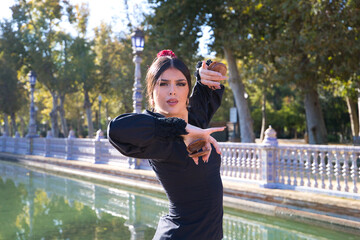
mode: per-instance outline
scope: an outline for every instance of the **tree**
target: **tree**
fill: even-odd
[[[59,70],[56,61],[56,51],[58,40],[57,35],[59,32],[59,24],[62,20],[64,15],[68,17],[69,22],[73,22],[72,6],[65,0],[27,2],[18,0],[16,4],[11,8],[13,12],[13,18],[17,24],[17,28],[22,32],[20,37],[26,49],[26,55],[23,56],[24,62],[28,69],[33,69],[37,73],[39,82],[45,86],[51,94],[53,101],[52,111],[50,113],[52,132],[53,136],[57,137],[59,135],[58,118],[58,100],[59,96],[64,94],[59,86],[61,83],[58,78],[59,74]]]
[[[73,77],[77,82],[83,93],[84,97],[84,107],[86,114],[88,126],[88,136],[93,138],[94,134],[94,129],[92,119],[92,112],[91,108],[93,104],[99,93],[103,91],[107,85],[105,81],[103,82],[104,79],[99,78],[98,71],[97,72],[98,67],[95,62],[96,56],[94,49],[94,41],[89,41],[85,38],[89,13],[89,9],[87,5],[84,4],[76,7],[77,9],[76,20],[77,18],[77,28],[79,33],[78,37],[74,41],[71,47],[71,63],[74,67]],[[91,95],[92,91],[95,94]]]
[[[102,23],[99,27],[95,29],[94,50],[96,54],[97,75],[103,84],[101,88],[102,93],[105,97],[105,111],[107,108],[110,115],[108,103],[112,105],[111,110],[112,114],[117,114],[120,112],[132,112],[132,93],[134,69],[134,65],[131,60],[133,56],[130,40],[129,38],[121,38],[116,36],[113,32],[110,25]],[[110,99],[115,100],[113,105],[110,100]]]
[[[67,123],[65,116],[65,111],[64,107],[66,95],[73,93],[77,91],[77,87],[75,79],[72,75],[73,75],[74,71],[74,66],[70,64],[70,59],[69,53],[71,45],[74,42],[71,36],[60,31],[57,35],[58,40],[56,41],[59,43],[60,49],[55,51],[54,54],[56,61],[58,72],[57,78],[59,82],[58,84],[59,94],[59,102],[58,109],[61,121],[62,131],[65,136],[68,136],[68,132]]]
[[[25,92],[23,86],[18,79],[17,71],[21,68],[22,61],[20,56],[24,53],[24,47],[18,39],[18,32],[14,30],[11,21],[6,21],[1,24],[0,51],[0,112],[3,112],[4,115],[5,131],[8,135],[10,132],[8,128],[8,116],[12,117],[11,118],[12,132],[12,136],[17,130],[15,115],[18,112],[25,101]]]
[[[93,138],[94,132],[92,117],[92,112],[91,107],[93,103],[96,96],[91,99],[90,92],[96,88],[96,79],[95,72],[96,74],[95,63],[95,55],[91,48],[92,48],[92,43],[90,43],[83,38],[77,37],[71,47],[71,53],[72,57],[71,59],[71,63],[75,68],[72,76],[77,82],[83,93],[84,97],[84,107],[86,114],[88,126],[88,136]]]
[[[148,21],[151,25],[151,30],[159,43],[167,44],[174,48],[180,48],[184,45],[184,51],[191,52],[189,54],[195,55],[198,47],[198,39],[201,35],[200,31],[201,27],[205,24],[211,27],[215,41],[212,47],[220,56],[225,56],[228,65],[229,73],[229,84],[233,92],[237,108],[240,121],[241,142],[254,142],[255,138],[252,124],[253,124],[247,100],[244,96],[245,92],[245,87],[238,69],[236,51],[239,44],[239,37],[245,32],[243,29],[245,25],[240,25],[241,23],[236,18],[240,16],[232,10],[233,1],[224,2],[219,0],[215,1],[158,1],[150,1],[154,3],[155,14],[150,17]],[[241,6],[245,8],[253,2],[242,1]],[[244,15],[244,21],[248,20],[248,15]]]
[[[309,142],[318,144],[327,143],[327,132],[318,93],[319,84],[326,82],[330,73],[338,67],[333,59],[337,57],[344,61],[344,56],[348,60],[355,58],[349,56],[353,45],[358,41],[354,36],[347,38],[348,33],[356,24],[349,24],[348,12],[355,12],[354,1],[298,1],[280,0],[278,1],[252,1],[254,5],[247,5],[242,1],[230,1],[233,5],[228,9],[234,16],[241,28],[247,30],[241,35],[234,35],[238,40],[239,47],[235,53],[240,53],[250,59],[254,58],[262,62],[273,64],[277,70],[275,77],[279,82],[295,84],[304,96],[304,104],[309,138]],[[243,21],[245,15],[250,13],[248,22]],[[358,19],[353,13],[351,19]],[[231,36],[233,32],[225,32]],[[250,28],[242,27],[244,25],[252,27]],[[343,47],[346,42],[348,47]]]

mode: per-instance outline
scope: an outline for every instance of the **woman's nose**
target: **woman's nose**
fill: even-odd
[[[175,95],[176,93],[175,88],[172,84],[170,87],[170,95]]]

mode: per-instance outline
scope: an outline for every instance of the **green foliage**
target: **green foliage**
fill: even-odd
[[[276,129],[279,137],[288,137],[301,136],[306,129],[305,110],[303,103],[304,95],[312,89],[320,90],[320,98],[329,135],[338,140],[339,133],[348,133],[350,128],[344,98],[356,99],[360,85],[360,60],[360,40],[359,35],[360,19],[359,4],[358,0],[330,1],[254,0],[207,1],[179,0],[149,0],[153,11],[147,15],[143,24],[146,44],[142,57],[143,61],[141,65],[142,85],[145,86],[144,77],[157,52],[163,49],[172,49],[189,67],[193,73],[196,61],[204,59],[197,53],[202,26],[210,26],[213,43],[209,48],[217,53],[219,59],[223,58],[223,47],[230,48],[236,59],[241,78],[245,85],[256,134],[259,135],[261,124],[261,108],[263,96],[266,95],[266,123]],[[92,111],[98,111],[99,106],[96,100],[99,95],[103,96],[101,120],[104,127],[108,118],[126,112],[132,112],[132,91],[134,79],[134,65],[130,37],[121,33],[113,33],[112,26],[101,23],[95,31],[95,38],[85,38],[89,12],[87,4],[74,6],[65,0],[30,1],[16,0],[12,9],[13,13],[12,20],[1,22],[0,53],[0,112],[8,114],[19,112],[23,121],[27,121],[28,113],[27,94],[25,88],[29,69],[35,70],[38,76],[35,95],[36,105],[39,109],[38,120],[47,126],[52,103],[51,97],[66,97],[64,108],[69,127],[77,129],[79,135],[85,135],[83,103],[86,97],[82,93],[87,92]],[[234,94],[226,83],[227,88],[224,94],[223,104],[214,117],[214,122],[225,122],[229,120],[229,110],[234,104]],[[68,22],[78,29],[78,36],[74,37],[60,29],[59,24],[64,21]],[[130,23],[127,31],[135,30]],[[143,106],[147,105],[144,95]],[[55,106],[55,112],[61,110]]]
[[[134,63],[131,61],[133,57],[130,38],[126,38],[122,39],[114,36],[110,25],[105,25],[103,22],[99,27],[95,29],[95,35],[94,50],[96,54],[97,74],[100,81],[107,84],[102,90],[105,97],[105,103],[109,103],[113,106],[109,108],[111,112],[109,114],[114,117],[119,113],[130,112],[132,111],[132,90],[134,75]]]
[[[198,59],[196,56],[199,42],[198,39],[200,37],[201,27],[204,23],[204,17],[198,13],[202,6],[202,1],[184,0],[186,1],[167,1],[160,0],[156,1],[150,1],[153,5],[154,13],[146,17],[145,25],[147,28],[146,34],[148,37],[148,42],[152,44],[147,45],[148,50],[154,53],[152,59],[158,51],[165,49],[172,49],[180,59],[181,59],[187,64],[194,64]]]
[[[279,138],[283,138],[302,137],[305,132],[305,113],[303,105],[301,101],[301,97],[293,86],[275,84],[268,88],[266,95],[267,100],[266,109],[266,129],[270,124],[275,129]],[[254,89],[257,85],[248,85],[248,92],[253,92],[250,96],[251,108],[252,116],[254,120],[254,127],[256,136],[260,138],[261,123],[262,119],[261,104],[261,99],[263,92],[259,89]]]
[[[326,123],[329,135],[328,136],[329,142],[336,143],[340,142],[347,143],[352,142],[351,136],[352,136],[351,132],[349,115],[347,108],[346,103],[343,98],[339,97],[333,97],[333,93],[325,90],[322,94],[322,109],[325,109],[324,114],[325,123]]]
[[[18,32],[14,31],[12,27],[12,23],[6,21],[1,24],[0,51],[0,111],[9,115],[13,114],[20,110],[22,104],[26,102],[25,92],[23,86],[18,79],[17,71],[20,69],[22,63],[20,57],[24,50],[24,47],[18,39],[17,36]]]

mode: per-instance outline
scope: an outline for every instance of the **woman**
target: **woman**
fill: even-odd
[[[131,113],[120,115],[109,123],[108,131],[109,141],[123,154],[131,157],[148,159],[160,182],[164,188],[169,199],[170,205],[169,213],[161,218],[156,232],[153,239],[222,239],[222,218],[223,214],[222,201],[223,194],[220,173],[220,150],[216,140],[209,135],[217,131],[221,131],[225,128],[218,128],[202,129],[207,127],[214,113],[220,105],[224,88],[218,81],[226,79],[217,73],[207,70],[206,63],[202,64],[200,74],[203,79],[197,82],[190,97],[191,83],[190,73],[186,65],[171,52],[161,51],[148,70],[146,78],[149,103],[153,109],[142,114]],[[211,143],[215,149],[202,157],[193,159],[188,156],[187,145],[199,138],[205,138],[207,143],[204,149],[211,149]]]

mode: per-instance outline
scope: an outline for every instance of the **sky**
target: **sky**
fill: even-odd
[[[70,4],[75,4],[88,3],[89,5],[90,13],[88,26],[88,30],[90,37],[93,36],[93,31],[91,30],[100,25],[101,21],[103,21],[108,24],[111,23],[114,32],[118,32],[127,31],[126,26],[127,22],[126,17],[126,10],[124,2],[127,1],[128,3],[130,18],[134,27],[140,24],[136,19],[136,12],[148,12],[150,11],[146,0],[70,0]],[[214,55],[214,53],[209,53],[207,50],[207,43],[211,43],[210,35],[208,32],[209,28],[203,26],[203,36],[200,40],[199,49],[201,55],[207,56]],[[1,20],[5,18],[7,19],[11,18],[11,12],[10,7],[16,2],[13,0],[1,0],[0,9],[0,18]],[[63,27],[67,29],[70,33],[74,33],[74,31],[70,25],[64,25]],[[146,42],[145,45],[146,48]]]

